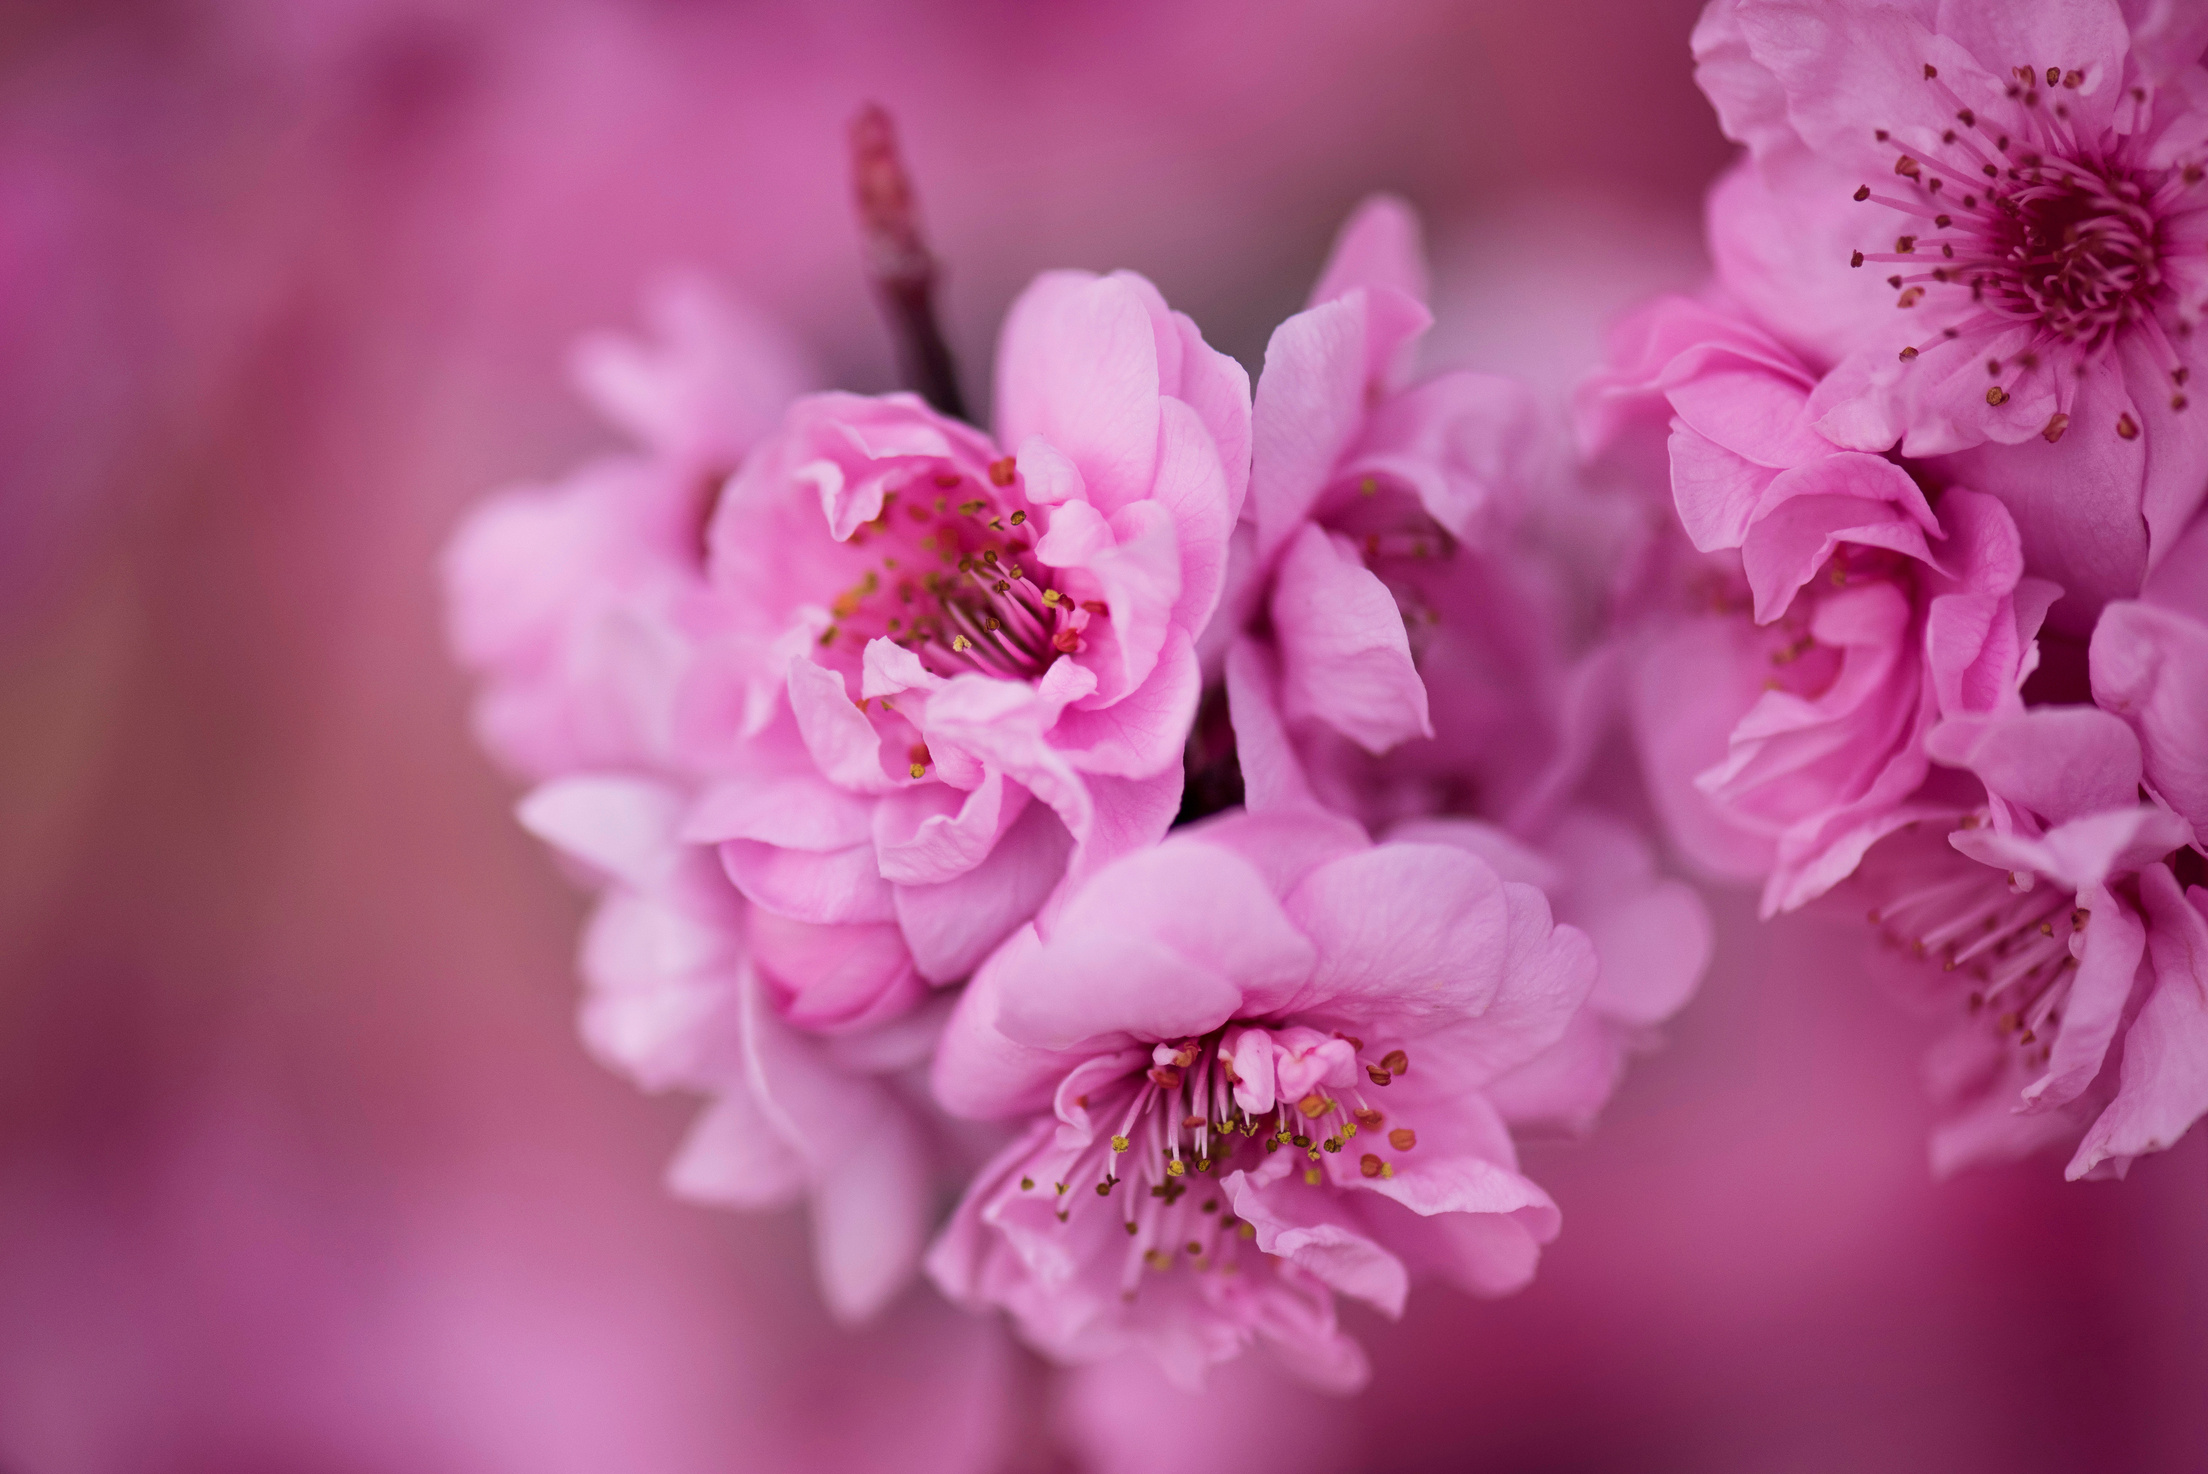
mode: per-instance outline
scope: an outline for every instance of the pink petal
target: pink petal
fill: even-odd
[[[1046,806],[1029,803],[977,865],[954,878],[935,884],[898,884],[894,899],[897,918],[920,975],[937,984],[957,981],[969,975],[1013,929],[1030,918],[1064,876],[1073,841],[1056,814]]]
[[[2133,807],[2142,771],[2139,740],[2119,718],[2092,707],[2043,707],[2006,717],[1957,719],[1942,723],[1927,735],[1926,751],[1936,761],[1973,770],[1994,794],[2024,806],[2054,825],[2103,811]]]
[[[1041,949],[1008,966],[1002,981],[1002,1027],[1013,1038],[1042,1047],[1066,1048],[1086,1040],[1124,1035],[1159,1041],[1198,1036],[1227,1021],[1249,998],[1258,1002],[1285,994],[1310,974],[1314,953],[1255,870],[1229,852],[1185,839],[1132,855],[1098,873],[1059,913]]]
[[[1262,1002],[1278,1013],[1318,1010],[1343,1016],[1446,1021],[1482,1013],[1499,989],[1510,916],[1503,884],[1483,861],[1456,847],[1389,842],[1314,868],[1285,899],[1288,914],[1316,948],[1317,963],[1293,994],[1265,997]]]
[[[1307,523],[1289,544],[1280,564],[1270,605],[1281,664],[1281,705],[1290,721],[1322,721],[1376,754],[1415,736],[1432,736],[1425,684],[1412,662],[1402,614],[1388,590],[1361,562],[1352,543]]]
[[[2102,886],[2081,888],[2078,900],[2091,916],[2077,950],[2078,963],[2045,1073],[2024,1090],[2025,1100],[2040,1109],[2064,1105],[2080,1096],[2099,1073],[2120,1026],[2146,951],[2146,927],[2140,918]]]
[[[2145,777],[2157,792],[2191,823],[2197,840],[2208,840],[2208,700],[2208,624],[2144,603],[2122,602],[2107,606],[2091,642],[2091,677],[2095,701],[2130,724],[2139,737]]]
[[[1339,230],[1325,267],[1306,304],[1312,307],[1335,299],[1361,287],[1388,288],[1422,304],[1431,300],[1430,282],[1417,214],[1408,203],[1393,195],[1375,194],[1362,201]]]
[[[1040,275],[1013,304],[1002,328],[997,359],[997,432],[1003,443],[1018,444],[1039,435],[1080,469],[1089,501],[1106,515],[1149,494],[1159,455],[1160,352],[1148,308],[1129,273],[1100,278],[1084,272],[1058,271]]]
[[[2156,865],[2141,873],[2141,893],[2146,912],[2151,992],[2126,1032],[2118,1095],[2087,1132],[2065,1174],[2075,1181],[2109,1158],[2126,1158],[2171,1147],[2208,1109],[2208,918],[2201,913],[2198,887],[2188,900],[2165,866]]]

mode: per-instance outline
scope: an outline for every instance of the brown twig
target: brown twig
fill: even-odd
[[[870,103],[850,122],[849,133],[856,204],[862,231],[868,275],[889,322],[905,383],[939,412],[963,419],[966,413],[952,358],[934,312],[936,265],[921,234],[913,187],[898,152],[895,128],[887,111]]]

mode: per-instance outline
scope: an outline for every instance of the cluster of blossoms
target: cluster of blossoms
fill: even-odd
[[[1620,591],[1618,642],[1634,659],[1621,697],[1654,799],[1680,851],[1711,876],[1761,882],[1767,916],[1833,895],[1861,908],[1901,953],[1900,979],[1956,1021],[1928,1068],[1943,1114],[1932,1145],[1940,1169],[2060,1145],[2071,1177],[2121,1175],[2135,1157],[2171,1146],[2208,1108],[2208,518],[2208,406],[2190,406],[2197,329],[2208,299],[2208,11],[2107,0],[2028,0],[2002,7],[1792,0],[1713,0],[1693,36],[1699,79],[1746,157],[1712,189],[1706,222],[1715,278],[1700,296],[1654,302],[1621,325],[1579,404],[1584,448],[1656,495],[1656,530]]]
[[[1416,221],[1384,198],[1351,219],[1307,308],[1277,329],[1256,385],[1138,275],[1048,272],[1018,297],[1001,331],[990,433],[905,394],[806,393],[812,374],[767,326],[694,286],[659,303],[656,343],[594,343],[580,359],[584,387],[638,447],[550,486],[507,491],[473,515],[448,555],[455,647],[483,682],[477,729],[489,748],[534,782],[520,817],[601,892],[582,950],[588,1044],[639,1083],[709,1098],[670,1174],[677,1192],[744,1207],[808,1203],[823,1294],[847,1318],[867,1317],[921,1278],[1065,1366],[1146,1364],[1183,1387],[1248,1351],[1322,1389],[1356,1387],[1364,1355],[1337,1323],[1338,1296],[1396,1315],[1421,1276],[1491,1295],[1526,1284],[1560,1212],[1521,1168],[1514,1133],[1588,1129],[1635,1051],[1692,993],[1710,952],[1706,912],[1630,823],[1585,801],[1589,709],[1575,682],[1566,584],[1523,533],[1530,506],[1570,488],[1529,396],[1490,376],[1415,373],[1416,342],[1430,324]]]
[[[1993,10],[1849,0],[1714,0],[1693,36],[1701,80],[1746,155],[1710,195],[1711,284],[1633,313],[1579,396],[1576,464],[1524,388],[1488,375],[1418,371],[1429,294],[1415,220],[1399,202],[1372,200],[1347,223],[1308,305],[1273,332],[1256,384],[1138,275],[1048,272],[1013,303],[998,346],[989,432],[912,396],[829,393],[770,327],[695,287],[662,302],[654,345],[590,344],[580,376],[636,450],[482,507],[450,552],[455,645],[482,682],[480,735],[535,786],[520,816],[602,892],[583,949],[585,1038],[616,1069],[710,1100],[671,1172],[678,1192],[745,1207],[808,1203],[823,1293],[848,1318],[869,1316],[920,1278],[1067,1367],[1146,1364],[1184,1388],[1248,1352],[1320,1389],[1357,1387],[1366,1362],[1337,1319],[1343,1296],[1395,1316],[1420,1277],[1491,1295],[1523,1286],[1561,1219],[1517,1154],[1524,1133],[1589,1130],[1634,1052],[1689,998],[1710,956],[1708,916],[1625,814],[1651,812],[1684,862],[1712,880],[1759,884],[1765,915],[1848,903],[1895,945],[1897,975],[1956,1022],[1932,1063],[1940,1167],[2062,1145],[2073,1175],[2119,1175],[2208,1110],[2208,409],[2188,408],[2195,330],[2208,298],[2208,21],[2176,6],[2037,0]],[[1647,532],[1608,557],[1537,531],[1606,479]],[[1645,804],[1603,759],[1614,722],[1630,732]]]

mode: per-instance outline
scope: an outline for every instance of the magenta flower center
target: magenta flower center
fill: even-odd
[[[1856,251],[1851,264],[1881,263],[1900,268],[1887,277],[1900,309],[1914,308],[1932,292],[1968,305],[1932,339],[1902,350],[1904,363],[1933,352],[1977,352],[2001,337],[2012,343],[2003,356],[1988,356],[1986,402],[1998,408],[2035,374],[2052,374],[2059,407],[2041,433],[2052,443],[2068,427],[2073,370],[2128,335],[2139,335],[2171,381],[2173,408],[2184,408],[2186,372],[2168,338],[2190,334],[2197,304],[2179,303],[2165,273],[2173,223],[2204,208],[2194,191],[2203,176],[2200,167],[2145,168],[2129,158],[2129,139],[2104,146],[2082,140],[2064,95],[2082,85],[2082,70],[2017,68],[2000,121],[1966,107],[1927,64],[1924,81],[1941,95],[1953,118],[1937,146],[1920,155],[1902,151],[1884,128],[1874,136],[1895,149],[1896,195],[1859,186],[1854,199],[1883,204],[1925,223],[1896,236],[1892,251]],[[2124,439],[2136,438],[2140,427],[2126,414],[2116,428]],[[2012,345],[2019,325],[2032,330],[2021,349]]]
[[[1073,1159],[1055,1188],[1061,1224],[1078,1212],[1106,1211],[1095,1199],[1116,1200],[1129,1241],[1122,1290],[1133,1295],[1145,1269],[1168,1270],[1182,1263],[1199,1272],[1238,1273],[1243,1243],[1255,1238],[1255,1227],[1235,1219],[1215,1181],[1233,1170],[1252,1170],[1284,1150],[1305,1159],[1292,1173],[1313,1189],[1327,1183],[1326,1158],[1349,1152],[1363,1178],[1392,1178],[1396,1159],[1417,1147],[1417,1132],[1378,1107],[1378,1091],[1409,1071],[1409,1055],[1403,1048],[1376,1049],[1349,1035],[1236,1024],[1195,1039],[1155,1046],[1152,1066],[1078,1102],[1101,1127],[1095,1140]],[[1278,1044],[1266,1067],[1279,1091],[1266,1109],[1251,1110],[1231,1053],[1260,1030]],[[1030,1176],[1020,1181],[1021,1191],[1041,1190]]]
[[[2090,915],[2059,887],[2041,884],[2021,889],[2009,873],[1962,861],[1950,873],[1915,886],[1870,912],[1869,918],[1894,945],[1971,980],[1965,1004],[1972,1015],[1984,1014],[2002,1036],[2012,1038],[2030,1064],[2046,1062],[2077,965],[2069,947],[2072,936],[2086,927]]]
[[[1078,604],[1053,587],[1049,570],[1033,561],[1032,520],[1009,459],[992,464],[986,484],[949,466],[916,476],[885,495],[880,515],[854,532],[846,546],[864,551],[863,572],[829,604],[834,621],[820,636],[821,647],[860,650],[874,638],[886,638],[917,655],[927,668],[944,677],[973,672],[1017,679],[1037,678],[1059,655],[1079,652],[1086,621],[1105,612],[1100,603]]]

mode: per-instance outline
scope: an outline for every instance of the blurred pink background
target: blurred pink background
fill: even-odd
[[[475,749],[441,637],[435,555],[472,498],[611,442],[564,384],[564,347],[582,330],[632,325],[642,290],[671,267],[700,267],[780,316],[853,388],[887,388],[891,371],[848,216],[841,124],[867,98],[897,113],[948,279],[948,325],[976,396],[999,313],[1028,275],[1051,264],[1138,268],[1253,368],[1271,324],[1296,307],[1341,213],[1371,188],[1399,189],[1426,211],[1442,283],[1442,357],[1526,376],[1553,394],[1592,358],[1603,322],[1640,295],[1697,280],[1697,200],[1728,151],[1690,77],[1691,0],[709,5],[700,0],[95,0],[0,15],[0,1469],[12,1474],[178,1471],[1039,1470],[1066,1467],[1037,1367],[919,1292],[867,1333],[834,1329],[802,1272],[801,1225],[679,1205],[658,1182],[691,1104],[646,1098],[587,1060],[572,1031],[578,896],[509,818],[514,789]],[[1377,1377],[1339,1424],[1344,1469],[1728,1471],[2182,1469],[2208,1457],[2208,1148],[2198,1134],[2119,1185],[2066,1186],[2051,1159],[1934,1184],[1915,1060],[1927,1033],[1867,980],[1870,928],[1839,917],[1759,927],[1748,899],[1721,896],[1719,964],[1663,1053],[1641,1063],[1593,1141],[1531,1151],[1567,1222],[1530,1292],[1493,1305],[1429,1291],[1399,1327],[1362,1323]],[[1178,1468],[1167,1416],[1150,1468]]]

